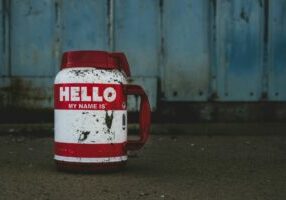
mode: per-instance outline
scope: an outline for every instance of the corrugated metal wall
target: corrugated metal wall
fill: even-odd
[[[52,108],[52,90],[53,78],[58,70],[60,56],[63,51],[79,49],[95,49],[115,51],[123,51],[127,54],[133,75],[133,82],[142,84],[149,94],[154,109],[158,100],[175,101],[286,101],[286,38],[286,0],[237,0],[233,1],[225,0],[181,0],[177,1],[169,0],[68,0],[1,0],[0,9],[0,101],[1,107]],[[131,101],[131,107],[135,108],[137,103],[135,97]]]

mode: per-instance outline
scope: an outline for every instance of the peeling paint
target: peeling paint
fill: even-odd
[[[247,24],[249,21],[249,17],[247,13],[246,13],[244,9],[242,9],[240,14],[240,18],[243,19]]]
[[[122,116],[122,129],[125,130],[126,128],[126,116],[124,113]]]
[[[111,115],[108,114],[108,111],[106,111],[105,119],[105,123],[108,129],[109,132],[112,125],[113,117],[113,112],[115,111],[111,111]]]
[[[90,133],[90,131],[82,131],[80,135],[79,136],[78,141],[81,142],[87,139]]]
[[[89,70],[78,70],[74,69],[69,71],[70,73],[71,74],[77,76],[82,76],[82,77],[89,73],[91,71]]]

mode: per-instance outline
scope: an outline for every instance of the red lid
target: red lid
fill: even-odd
[[[110,52],[100,51],[92,51],[87,50],[83,51],[73,51],[65,52],[62,57],[62,59],[61,68],[84,67],[94,67],[102,69],[119,69],[124,71],[127,76],[131,76],[130,75],[129,65],[126,57],[124,53],[120,52],[108,53]]]

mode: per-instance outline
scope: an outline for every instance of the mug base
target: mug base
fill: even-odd
[[[60,171],[73,172],[93,173],[94,172],[107,172],[118,171],[124,169],[126,166],[127,161],[114,162],[98,163],[85,163],[71,162],[67,162],[63,161],[55,160],[56,165],[58,170]]]

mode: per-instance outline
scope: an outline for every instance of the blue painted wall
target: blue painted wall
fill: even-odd
[[[260,100],[263,89],[263,51],[264,45],[263,40],[264,28],[264,5],[259,1],[251,1],[245,0],[235,1],[219,0],[217,5],[216,34],[217,38],[215,47],[216,49],[217,62],[215,63],[216,67],[217,81],[217,93],[219,99],[233,101],[237,100],[250,101],[255,101]]]
[[[259,0],[255,1],[243,0],[181,0],[177,1],[169,0],[89,0],[82,1],[75,0],[0,0],[0,107],[8,107],[12,105],[20,107],[47,108],[52,107],[52,86],[53,78],[59,69],[59,61],[63,51],[81,49],[96,49],[112,51],[124,51],[128,57],[133,75],[133,83],[142,84],[149,94],[154,110],[158,100],[173,101],[255,101],[286,101],[286,35],[286,0]],[[135,97],[132,104],[137,107]]]
[[[267,62],[268,72],[267,76],[268,80],[268,89],[269,98],[273,100],[282,101],[286,101],[286,91],[285,87],[286,83],[286,11],[286,0],[277,0],[275,1],[269,1],[269,37],[267,53],[268,53],[268,64]]]

